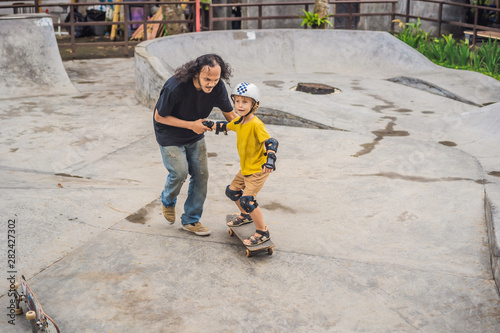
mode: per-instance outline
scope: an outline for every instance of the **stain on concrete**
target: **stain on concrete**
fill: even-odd
[[[282,84],[286,83],[283,81],[273,80],[269,80],[271,81],[263,81],[263,82],[265,85],[277,88],[282,88]]]
[[[146,218],[148,214],[148,211],[144,206],[134,213],[128,216],[126,219],[127,220],[132,223],[145,224],[147,219]]]
[[[410,221],[414,220],[418,220],[418,216],[414,214],[407,211],[405,211],[397,217],[397,220],[400,222]]]
[[[496,177],[500,177],[500,171],[490,171],[492,172],[488,172],[488,175]]]
[[[77,99],[85,99],[89,97],[91,95],[89,94],[84,94],[79,96],[75,96],[72,98]]]
[[[471,181],[482,185],[491,183],[484,179],[475,179],[460,177],[447,177],[433,178],[417,176],[405,175],[400,174],[392,172],[380,172],[382,173],[368,174],[351,174],[351,176],[370,177],[383,177],[391,179],[397,179],[415,182],[425,183],[440,182],[445,182],[466,181]]]
[[[382,102],[386,104],[384,104],[375,106],[371,109],[378,113],[383,113],[380,111],[386,110],[384,109],[394,108],[396,107],[394,103],[383,98],[377,95],[368,95],[370,96],[377,100],[381,101]]]
[[[12,148],[11,147],[10,152],[14,153],[20,149],[18,148]]]
[[[457,144],[451,141],[439,141],[438,143],[442,144],[442,145],[450,147],[454,147],[458,145]]]
[[[65,173],[57,173],[55,174],[56,176],[69,177],[82,179],[85,177],[74,175],[73,175]],[[91,179],[88,177],[86,177],[86,179]]]
[[[47,125],[49,126],[37,127],[33,128],[34,132],[37,133],[52,133],[54,130],[54,126]]]
[[[359,87],[359,80],[352,80],[351,85],[351,89],[354,90],[360,91],[365,90],[366,90],[366,89]]]
[[[210,152],[207,154],[208,158],[217,157],[218,155],[218,154],[214,152]]]
[[[269,204],[259,205],[263,208],[270,210],[281,210],[292,214],[296,213],[296,210],[292,208],[279,203],[272,201],[274,202],[267,203]]]
[[[382,117],[385,119],[389,118],[391,121],[386,125],[385,129],[381,130],[371,131],[376,136],[374,140],[370,143],[361,144],[360,146],[364,148],[352,156],[357,157],[370,153],[381,140],[386,136],[409,136],[409,132],[405,131],[394,131],[395,122],[396,118],[392,117]]]
[[[88,143],[93,142],[99,140],[96,138],[83,137],[78,140],[70,144],[73,146],[83,146]]]
[[[405,108],[400,108],[395,110],[396,112],[405,113],[409,113],[413,112],[413,110]]]
[[[126,220],[132,223],[141,224],[145,224],[149,220],[151,215],[156,211],[161,212],[161,204],[159,199],[155,199],[155,200],[148,204],[127,217],[126,216]]]
[[[432,111],[423,111],[420,113],[427,114],[433,114],[436,112]]]

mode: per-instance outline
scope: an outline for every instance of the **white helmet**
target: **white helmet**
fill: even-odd
[[[260,92],[257,86],[254,84],[246,82],[242,82],[238,84],[234,87],[230,98],[234,99],[233,95],[236,95],[248,97],[252,98],[256,103],[260,103]]]

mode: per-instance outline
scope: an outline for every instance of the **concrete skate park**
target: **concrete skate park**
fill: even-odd
[[[61,62],[52,26],[42,14],[25,17],[0,18],[0,90],[2,129],[0,173],[2,187],[0,205],[4,218],[2,259],[5,277],[24,274],[44,308],[64,332],[496,332],[500,324],[499,272],[500,140],[500,82],[478,73],[446,69],[435,65],[388,33],[361,31],[266,30],[186,34],[153,40],[137,45],[135,59],[102,59]],[[276,246],[274,253],[247,258],[241,241],[228,235],[225,216],[236,211],[233,203],[223,194],[225,188],[239,168],[235,134],[224,135],[206,134],[210,171],[209,190],[202,221],[213,233],[208,237],[195,236],[181,229],[179,220],[172,226],[163,221],[159,198],[166,176],[152,128],[152,107],[162,85],[177,66],[204,53],[218,52],[235,70],[229,87],[243,80],[258,84],[263,94],[259,114],[271,135],[280,141],[276,172],[271,175],[258,199]],[[300,82],[322,83],[339,89],[336,94],[314,95],[294,90]],[[13,326],[5,314],[0,322],[0,331],[30,332],[29,322],[18,315]],[[8,268],[7,220],[15,220],[15,267]],[[7,283],[0,303],[7,315],[10,300]],[[13,39],[6,33],[14,26],[26,34]],[[187,189],[185,185],[176,212],[180,216]],[[214,109],[213,120],[221,115]]]

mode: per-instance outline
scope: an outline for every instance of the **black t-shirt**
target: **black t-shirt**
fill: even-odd
[[[171,116],[188,121],[193,121],[207,118],[212,111],[213,107],[217,107],[224,112],[232,111],[233,109],[223,82],[219,81],[212,91],[208,93],[203,92],[202,90],[198,91],[191,80],[185,83],[177,81],[174,76],[167,80],[162,89],[155,108],[161,117]],[[191,130],[162,124],[154,121],[154,126],[157,142],[162,146],[178,146],[193,143],[203,138],[204,134],[197,134]]]

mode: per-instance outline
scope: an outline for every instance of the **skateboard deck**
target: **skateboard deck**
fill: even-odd
[[[22,314],[23,310],[20,304],[23,300],[25,303],[27,309],[26,318],[31,322],[32,332],[37,333],[41,332],[48,333],[60,333],[59,329],[53,320],[47,315],[44,312],[41,305],[33,292],[29,286],[24,276],[21,277],[20,284],[16,283],[16,305],[15,314]]]
[[[242,241],[249,237],[255,233],[255,227],[254,223],[248,223],[241,226],[235,227],[228,226],[229,228],[229,235],[233,237],[235,235]],[[246,253],[247,257],[253,256],[255,253],[265,251],[270,255],[273,255],[275,245],[271,239],[263,243],[255,246],[248,246],[243,243],[246,248]],[[226,216],[226,224],[238,215],[239,214],[232,214]]]

